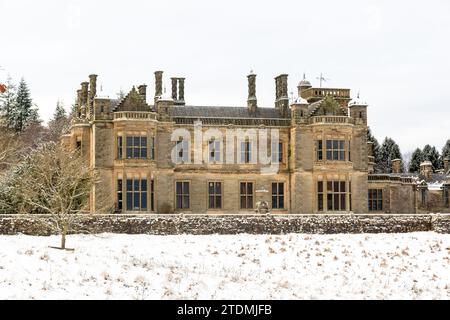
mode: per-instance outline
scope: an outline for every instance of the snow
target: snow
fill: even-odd
[[[430,233],[412,233],[408,234],[346,235],[294,235],[272,236],[268,235],[198,236],[187,235],[173,236],[115,235],[109,234],[68,236],[68,245],[75,248],[74,252],[59,251],[47,247],[59,244],[59,237],[0,236],[0,299],[450,299],[450,235]]]

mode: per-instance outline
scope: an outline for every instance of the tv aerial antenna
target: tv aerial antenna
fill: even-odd
[[[332,79],[325,78],[321,72],[320,77],[315,78],[320,81],[320,88],[322,88],[323,81],[324,82],[326,82]]]

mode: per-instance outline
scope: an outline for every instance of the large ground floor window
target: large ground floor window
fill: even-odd
[[[349,190],[347,187],[347,181],[319,181],[317,185],[317,208],[319,212],[328,211],[334,212],[345,211],[347,210],[347,196],[348,194],[350,204],[351,202],[351,195]]]
[[[126,207],[127,211],[147,211],[147,180],[145,179],[139,180],[141,179],[126,179]]]

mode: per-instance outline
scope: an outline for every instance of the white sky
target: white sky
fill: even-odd
[[[63,99],[67,108],[73,103],[76,90],[89,74],[97,73],[104,92],[112,97],[121,89],[128,91],[132,85],[148,83],[149,99],[154,95],[154,70],[164,70],[167,90],[171,88],[168,78],[174,76],[186,76],[186,100],[189,105],[247,105],[247,75],[252,68],[257,75],[257,94],[260,106],[273,107],[275,92],[274,76],[288,72],[290,91],[295,92],[304,71],[313,85],[318,85],[316,78],[322,72],[330,80],[325,86],[350,88],[354,97],[361,91],[361,97],[370,104],[369,122],[373,132],[380,141],[387,135],[395,139],[404,152],[429,143],[441,149],[450,133],[450,0],[410,1],[281,1],[193,1],[136,1],[112,1],[0,0],[0,67],[0,82],[9,73],[17,80],[23,76],[29,84],[34,100],[39,106],[42,118],[46,120],[53,114],[57,99]]]

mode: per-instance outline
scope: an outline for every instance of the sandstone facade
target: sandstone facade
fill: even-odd
[[[94,213],[108,207],[117,213],[153,213],[162,214],[175,213],[220,215],[225,214],[253,214],[257,208],[268,206],[272,214],[381,213],[416,213],[420,209],[418,179],[395,172],[390,175],[374,175],[371,145],[367,141],[368,119],[367,104],[358,99],[352,100],[349,89],[331,88],[314,88],[305,78],[298,86],[298,99],[288,98],[288,76],[284,74],[276,77],[275,108],[262,108],[258,106],[256,94],[256,74],[249,74],[247,107],[219,107],[187,106],[185,102],[185,78],[172,78],[170,83],[172,90],[171,95],[163,91],[163,73],[159,70],[155,75],[155,95],[151,104],[147,99],[147,85],[133,87],[126,97],[120,100],[97,96],[97,75],[91,75],[88,82],[83,82],[76,102],[77,114],[68,134],[63,137],[63,143],[70,148],[79,148],[91,166],[99,172],[100,180],[92,191],[90,211]],[[433,197],[433,210],[444,211],[449,209],[444,195],[450,184],[443,182],[440,199]],[[264,145],[268,151],[261,154]],[[271,163],[263,162],[265,156]]]

